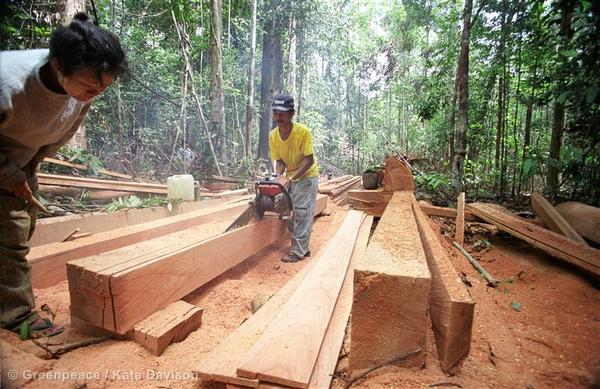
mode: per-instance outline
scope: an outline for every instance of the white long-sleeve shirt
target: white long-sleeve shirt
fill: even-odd
[[[41,157],[52,155],[74,135],[84,118],[90,104],[78,101],[67,94],[58,94],[48,89],[41,81],[39,71],[48,61],[48,49],[36,50],[0,51],[0,188],[6,188],[25,181],[26,175],[22,169],[36,156]]]

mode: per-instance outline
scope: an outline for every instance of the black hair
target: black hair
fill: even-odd
[[[59,70],[65,75],[70,75],[74,72],[86,68],[96,69],[99,78],[102,73],[107,73],[116,78],[126,76],[128,69],[127,62],[118,38],[113,33],[93,24],[85,13],[77,13],[69,25],[58,27],[52,35],[50,42],[50,58],[57,58]]]

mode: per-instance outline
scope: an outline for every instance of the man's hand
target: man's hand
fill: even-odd
[[[278,175],[277,178],[277,182],[283,186],[287,189],[291,186],[291,181],[286,178],[286,177],[282,175]]]
[[[8,191],[13,193],[16,197],[29,201],[33,198],[33,193],[30,188],[26,180],[23,182],[15,185],[11,187],[7,188]]]

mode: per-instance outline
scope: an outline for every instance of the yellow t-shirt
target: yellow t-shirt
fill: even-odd
[[[293,178],[304,157],[313,154],[314,160],[313,164],[301,178],[318,177],[318,170],[316,156],[314,156],[313,139],[312,134],[309,128],[301,124],[294,122],[290,136],[286,140],[282,140],[278,126],[270,132],[269,139],[270,152],[272,160],[282,160],[286,165],[286,178]]]

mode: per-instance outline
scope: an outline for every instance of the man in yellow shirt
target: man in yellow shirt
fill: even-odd
[[[273,117],[277,127],[270,132],[269,141],[271,159],[276,162],[276,170],[278,181],[288,188],[293,202],[293,228],[291,240],[290,252],[281,259],[285,262],[296,262],[310,255],[309,243],[311,234],[318,187],[318,169],[314,152],[311,130],[304,125],[291,121],[294,114],[294,100],[292,96],[285,94],[275,94],[272,105]]]

